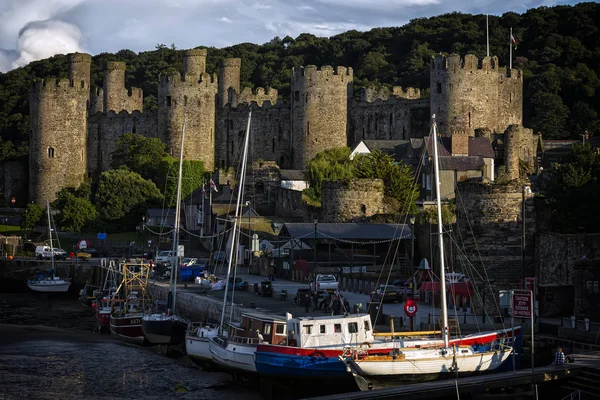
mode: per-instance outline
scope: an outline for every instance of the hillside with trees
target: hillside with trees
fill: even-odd
[[[437,53],[472,53],[482,58],[486,52],[485,15],[452,13],[435,17],[416,19],[401,27],[377,28],[366,32],[350,31],[328,38],[317,37],[311,34],[302,34],[297,37],[275,38],[262,45],[244,43],[221,49],[209,48],[207,66],[208,72],[217,72],[222,58],[239,56],[242,60],[242,85],[246,87],[276,87],[284,97],[289,94],[290,68],[299,65],[341,65],[354,67],[355,87],[394,85],[428,88],[430,57]],[[502,65],[507,65],[509,56],[509,30],[512,26],[518,46],[513,55],[513,66],[524,70],[524,125],[544,134],[545,138],[577,138],[586,131],[593,134],[598,132],[600,57],[600,3],[581,3],[574,6],[539,7],[520,14],[510,12],[500,16],[489,16],[491,54],[498,56]],[[0,75],[0,161],[27,156],[29,125],[29,85],[33,79],[45,77],[63,77],[67,75],[67,56],[58,55]],[[156,108],[158,75],[178,71],[182,61],[182,51],[160,44],[154,50],[137,54],[126,49],[113,54],[105,53],[93,56],[92,81],[95,86],[102,86],[104,62],[111,60],[125,61],[127,65],[127,85],[143,88],[145,96],[145,110]]]

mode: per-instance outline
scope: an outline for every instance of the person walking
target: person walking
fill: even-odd
[[[336,315],[341,315],[342,303],[340,298],[339,297],[337,295],[333,301],[332,310],[333,308],[333,315],[338,316]]]
[[[309,294],[307,292],[304,296],[303,302],[305,307],[305,311],[306,313],[310,312],[311,299]]]
[[[554,361],[555,365],[559,366],[560,365],[564,365],[565,363],[565,356],[563,352],[561,347],[559,347],[556,352]]]

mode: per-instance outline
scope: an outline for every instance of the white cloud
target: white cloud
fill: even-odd
[[[232,20],[226,17],[222,17],[218,19],[220,20],[219,21],[230,24],[232,23]]]
[[[38,21],[27,24],[21,31],[18,41],[18,45],[19,57],[11,64],[15,68],[26,65],[32,61],[47,58],[57,54],[64,54],[83,51],[80,45],[81,37],[81,32],[75,25],[60,21],[49,20],[47,21]]]

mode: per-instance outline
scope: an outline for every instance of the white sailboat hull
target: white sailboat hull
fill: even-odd
[[[255,373],[257,372],[255,364],[255,352],[257,348],[257,344],[245,344],[234,342],[228,342],[223,346],[215,342],[212,338],[209,344],[210,351],[214,362],[228,369],[249,373]]]
[[[67,292],[72,282],[61,280],[57,281],[51,280],[46,281],[28,281],[27,286],[32,290],[37,292],[52,293],[62,293]]]
[[[187,332],[185,342],[186,352],[191,359],[203,362],[213,362],[213,357],[210,348],[210,339],[218,335],[218,328],[214,327],[201,327],[196,330],[197,331]]]
[[[385,360],[375,359],[355,360],[349,361],[356,366],[357,373],[363,376],[388,376],[392,375],[400,377],[410,377],[422,375],[442,375],[446,373],[458,373],[460,374],[491,371],[498,368],[511,354],[511,350],[503,350],[478,353],[471,353],[463,355],[459,353],[455,358],[452,350],[447,349],[445,356],[441,350],[431,350],[419,352],[418,357],[410,357],[407,355],[405,359],[394,359]]]

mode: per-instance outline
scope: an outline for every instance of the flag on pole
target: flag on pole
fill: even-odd
[[[211,189],[218,193],[218,189],[217,189],[216,185],[212,179],[210,181],[210,185]]]
[[[517,44],[516,40],[512,34],[511,35],[511,42],[513,43],[515,51],[517,48]]]
[[[207,197],[206,187],[204,183],[202,185],[202,192],[205,199],[209,197]]]

